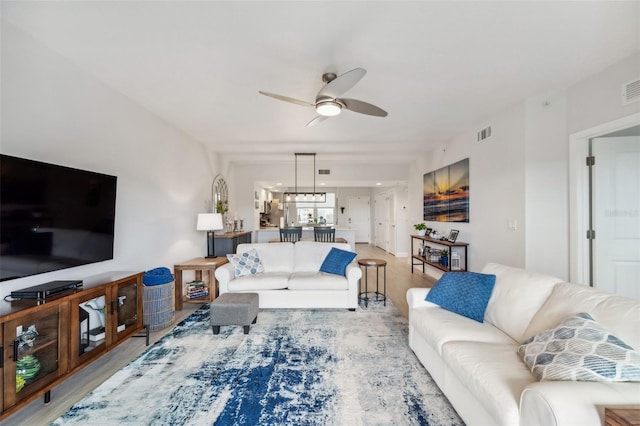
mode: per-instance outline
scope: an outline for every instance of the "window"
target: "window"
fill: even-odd
[[[335,210],[336,198],[334,193],[326,193],[326,202],[322,203],[302,203],[300,202],[296,203],[297,217],[297,222],[301,224],[312,223],[318,223],[335,224]]]

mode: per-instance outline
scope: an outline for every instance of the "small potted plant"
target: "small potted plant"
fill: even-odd
[[[427,227],[425,223],[417,223],[419,224],[414,224],[414,227],[418,233],[419,236],[423,236],[427,233],[426,232]]]
[[[440,262],[444,267],[448,266],[448,258],[449,254],[447,250],[441,250],[440,253]]]

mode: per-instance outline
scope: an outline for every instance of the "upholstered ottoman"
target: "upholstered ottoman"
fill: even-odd
[[[224,293],[214,300],[210,305],[210,313],[211,323],[214,335],[219,334],[220,326],[225,325],[240,325],[244,326],[244,334],[249,334],[250,324],[256,324],[259,304],[259,297],[257,293]]]

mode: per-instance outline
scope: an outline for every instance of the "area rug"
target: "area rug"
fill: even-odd
[[[244,335],[242,327],[222,326],[219,335],[212,335],[207,304],[175,327],[172,331],[75,405],[52,425],[374,425],[463,425],[462,421],[407,345],[408,323],[388,301],[387,306],[377,303],[353,312],[346,310],[261,310],[248,335]]]

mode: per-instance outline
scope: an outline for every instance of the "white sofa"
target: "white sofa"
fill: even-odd
[[[233,265],[228,264],[216,269],[215,275],[219,283],[220,294],[231,292],[253,292],[259,294],[259,308],[344,308],[355,310],[358,305],[358,285],[362,273],[355,259],[346,267],[345,276],[318,272],[326,256],[333,247],[351,252],[350,245],[342,243],[325,243],[301,241],[296,243],[270,243],[238,244],[236,251],[237,255],[255,248],[264,268],[263,273],[235,278]]]
[[[557,425],[596,426],[604,424],[604,407],[626,407],[640,404],[640,383],[616,382],[538,381],[517,353],[520,342],[545,330],[554,327],[569,315],[580,312],[587,312],[608,331],[621,339],[636,350],[640,350],[640,301],[600,292],[586,286],[562,282],[560,279],[498,264],[487,264],[482,272],[496,275],[496,282],[486,310],[483,324],[456,314],[424,300],[430,289],[412,288],[407,293],[409,308],[409,345],[467,425]]]

